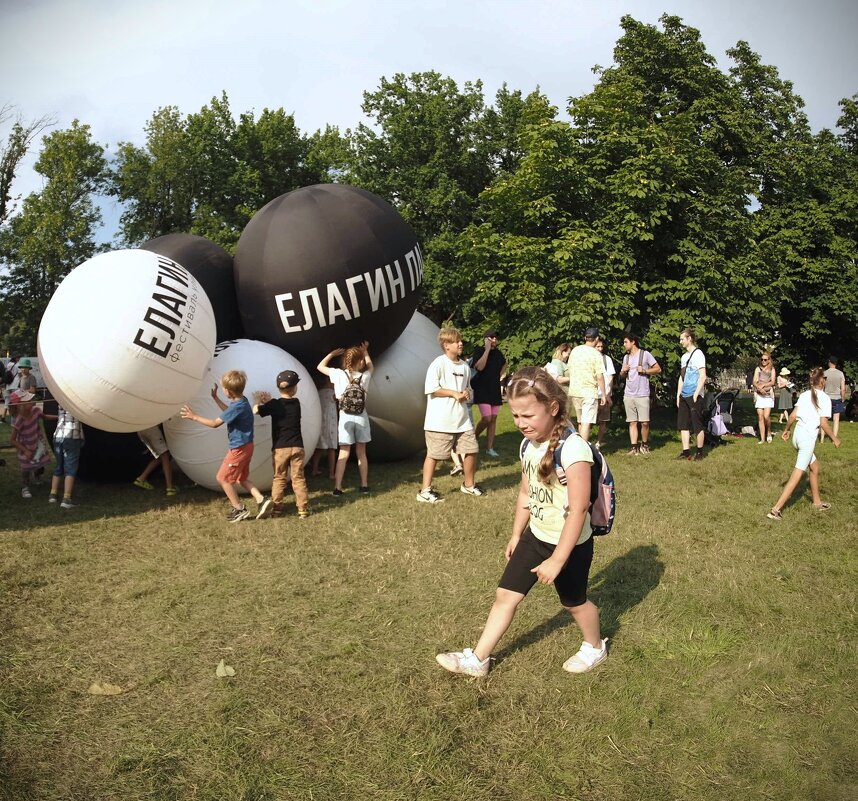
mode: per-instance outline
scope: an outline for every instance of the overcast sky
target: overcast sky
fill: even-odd
[[[742,38],[796,87],[814,129],[836,126],[839,99],[858,93],[858,3],[853,0],[549,0],[363,0],[75,0],[0,0],[0,49],[4,64],[0,104],[14,104],[26,120],[49,114],[64,128],[75,118],[91,126],[95,140],[112,148],[118,141],[144,142],[143,126],[159,106],[175,105],[185,114],[197,111],[213,97],[226,90],[233,113],[283,107],[307,134],[329,123],[348,129],[365,120],[360,109],[363,91],[376,88],[382,76],[434,69],[460,83],[482,79],[488,102],[502,83],[527,92],[538,86],[563,111],[567,98],[588,92],[594,84],[593,65],[609,66],[623,13],[653,24],[664,11],[699,29],[709,52],[726,68],[725,50]],[[40,188],[30,160],[18,177],[17,193]]]

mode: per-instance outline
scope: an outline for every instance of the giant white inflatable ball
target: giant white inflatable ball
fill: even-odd
[[[439,328],[423,315],[416,311],[406,329],[388,350],[374,362],[374,370],[367,398],[367,411],[370,417],[372,440],[368,447],[368,458],[372,461],[394,461],[406,458],[425,449],[424,422],[426,407],[426,397],[424,390],[426,371],[430,363],[442,353],[438,340]]]
[[[404,330],[416,308],[423,275],[423,260],[414,230],[388,202],[365,190],[341,184],[325,184],[301,188],[273,200],[256,213],[242,232],[233,258],[236,294],[246,337],[281,346],[311,369],[331,350],[369,341],[373,358],[381,355]]]
[[[57,400],[84,423],[107,432],[136,432],[157,424],[171,416],[197,392],[216,343],[212,306],[198,281],[176,261],[143,250],[119,250],[97,255],[74,269],[58,286],[45,311],[38,333],[38,353],[45,383]]]
[[[306,463],[313,454],[321,432],[321,408],[317,390],[309,373],[296,358],[275,346],[253,340],[239,339],[217,344],[198,394],[187,402],[196,414],[211,419],[218,417],[222,412],[210,395],[215,383],[219,386],[218,395],[223,402],[230,403],[220,385],[220,377],[229,370],[243,371],[248,376],[244,394],[253,407],[255,392],[265,391],[275,398],[280,396],[275,377],[284,370],[294,370],[300,377],[296,394],[301,404],[301,427]],[[215,476],[229,447],[226,423],[214,429],[176,415],[163,423],[167,443],[175,461],[186,475],[197,484],[213,490],[220,490]],[[249,479],[262,491],[270,490],[273,478],[271,418],[256,415],[254,419],[254,450],[250,466]]]

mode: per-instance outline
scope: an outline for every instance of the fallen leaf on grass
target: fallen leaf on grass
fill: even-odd
[[[235,670],[232,666],[226,665],[223,658],[218,665],[216,669],[216,675],[221,678],[226,677],[231,677],[235,676]]]
[[[121,694],[124,690],[119,686],[104,682],[94,682],[89,687],[87,691],[89,694],[109,696]]]

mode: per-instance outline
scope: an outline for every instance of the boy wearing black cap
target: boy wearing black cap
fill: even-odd
[[[259,402],[253,408],[254,413],[263,417],[270,416],[272,421],[272,456],[274,471],[271,497],[265,500],[260,507],[257,519],[262,519],[271,515],[282,515],[285,490],[291,471],[291,480],[295,495],[299,519],[305,519],[309,514],[309,501],[308,490],[304,474],[304,462],[305,454],[301,430],[301,403],[295,396],[300,378],[295,371],[286,370],[278,374],[276,381],[280,394],[279,398],[271,399],[269,393],[258,393],[256,398]]]

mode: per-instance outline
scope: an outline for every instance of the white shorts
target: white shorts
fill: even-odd
[[[371,436],[369,419],[366,412],[360,415],[345,413],[341,411],[339,415],[338,428],[338,441],[340,445],[352,445],[356,443],[366,443],[371,441]]]
[[[755,409],[763,409],[767,408],[772,409],[774,408],[774,397],[766,397],[755,394]]]
[[[584,424],[595,425],[597,421],[597,415],[599,407],[599,398],[584,398],[577,396],[570,396],[570,400],[578,422]]]
[[[804,471],[808,469],[809,465],[816,461],[814,451],[817,438],[817,431],[810,431],[802,426],[796,426],[792,441],[797,453],[795,468]]]
[[[158,459],[160,456],[168,451],[168,447],[163,435],[164,434],[159,424],[138,433],[140,439],[150,452],[153,458]]]

